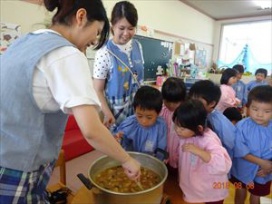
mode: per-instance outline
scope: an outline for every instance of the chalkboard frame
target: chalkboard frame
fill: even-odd
[[[144,66],[144,81],[156,81],[156,77],[157,67],[160,65],[165,70],[170,59],[172,59],[174,42],[144,36],[136,35],[133,38],[139,41],[141,45],[143,50]]]

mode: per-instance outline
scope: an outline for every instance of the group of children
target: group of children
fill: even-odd
[[[247,190],[251,193],[250,200],[252,204],[260,202],[260,196],[269,195],[272,177],[272,87],[267,85],[253,88],[249,93],[247,103],[249,111],[248,117],[235,124],[229,119],[217,108],[222,97],[222,89],[210,80],[201,80],[193,84],[188,93],[182,79],[170,77],[164,83],[160,91],[150,86],[142,86],[135,95],[133,104],[134,110],[134,115],[127,118],[118,128],[116,136],[126,150],[142,152],[154,155],[165,162],[170,167],[178,170],[178,178],[179,185],[184,194],[184,200],[190,203],[205,203],[222,204],[228,195],[230,182],[232,182],[236,190],[235,199],[236,204],[244,203]],[[168,159],[157,153],[157,149],[166,151],[169,155]],[[228,84],[228,79],[222,77],[221,84],[231,85],[235,83]],[[243,100],[236,99],[235,105]]]
[[[246,84],[241,80],[242,76],[244,72],[244,66],[240,64],[236,64],[232,68],[228,68],[223,71],[220,81],[220,86],[221,92],[222,94],[220,99],[216,108],[217,109],[222,112],[229,108],[233,110],[229,112],[235,113],[235,108],[234,110],[233,107],[237,108],[239,112],[241,112],[243,116],[247,115],[247,111],[246,107],[248,94],[254,87],[264,85],[268,85],[268,82],[265,80],[267,76],[267,70],[263,68],[260,68],[255,71],[255,80],[253,80]],[[230,113],[226,114],[229,115]]]

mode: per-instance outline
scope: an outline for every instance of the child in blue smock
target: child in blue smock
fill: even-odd
[[[165,122],[163,118],[159,116],[162,106],[163,102],[161,92],[155,88],[148,86],[142,86],[136,93],[133,101],[134,115],[130,116],[123,121],[118,127],[118,133],[116,134],[117,138],[121,138],[121,144],[125,150],[129,151],[133,151],[146,153],[151,155],[155,155],[157,148],[166,151],[167,139],[167,127]],[[159,159],[163,159],[163,157],[159,157]]]
[[[250,192],[250,203],[260,203],[260,197],[265,196],[270,194],[270,189],[272,177],[272,87],[267,85],[268,86],[258,86],[251,90],[248,97],[248,101],[249,117],[237,123],[236,138],[235,143],[233,163],[231,171],[232,176],[231,180],[235,187],[236,191],[235,196],[235,200],[237,204],[244,203],[246,198],[247,190]]]
[[[221,141],[223,146],[225,147],[228,153],[231,158],[233,157],[233,151],[235,139],[235,126],[231,123],[229,119],[224,116],[223,113],[215,109],[216,106],[219,100],[221,95],[221,91],[219,87],[211,81],[209,80],[202,80],[193,84],[193,85],[190,89],[189,94],[189,98],[194,98],[199,100],[202,102],[208,113],[207,119],[209,127],[217,134]]]
[[[265,80],[267,76],[267,70],[263,68],[260,68],[255,71],[255,77],[256,79],[251,81],[246,85],[247,91],[248,92],[250,92],[254,87],[264,85],[268,85],[267,81],[265,81]]]
[[[244,72],[244,66],[241,64],[238,64],[234,65],[233,68],[231,68],[237,71],[237,76],[236,74],[237,80],[237,82],[232,85],[233,90],[234,89],[236,96],[241,102],[238,106],[237,106],[240,111],[243,115],[246,115],[246,107],[247,97],[247,93],[246,84],[241,80]]]

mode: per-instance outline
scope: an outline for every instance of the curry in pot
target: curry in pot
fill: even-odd
[[[143,190],[137,185],[136,181],[129,179],[125,173],[124,174],[124,169],[120,166],[115,166],[117,167],[112,167],[102,171],[97,174],[94,180],[96,184],[105,189],[116,192],[123,193],[132,193],[145,190],[153,187],[160,183],[161,179],[159,175],[152,170],[149,169],[144,167],[141,167],[141,173],[140,182],[142,186]]]

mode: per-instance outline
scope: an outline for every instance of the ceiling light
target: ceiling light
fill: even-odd
[[[254,3],[258,6],[259,6],[263,9],[271,9],[272,5],[272,1],[270,0],[255,0]]]

